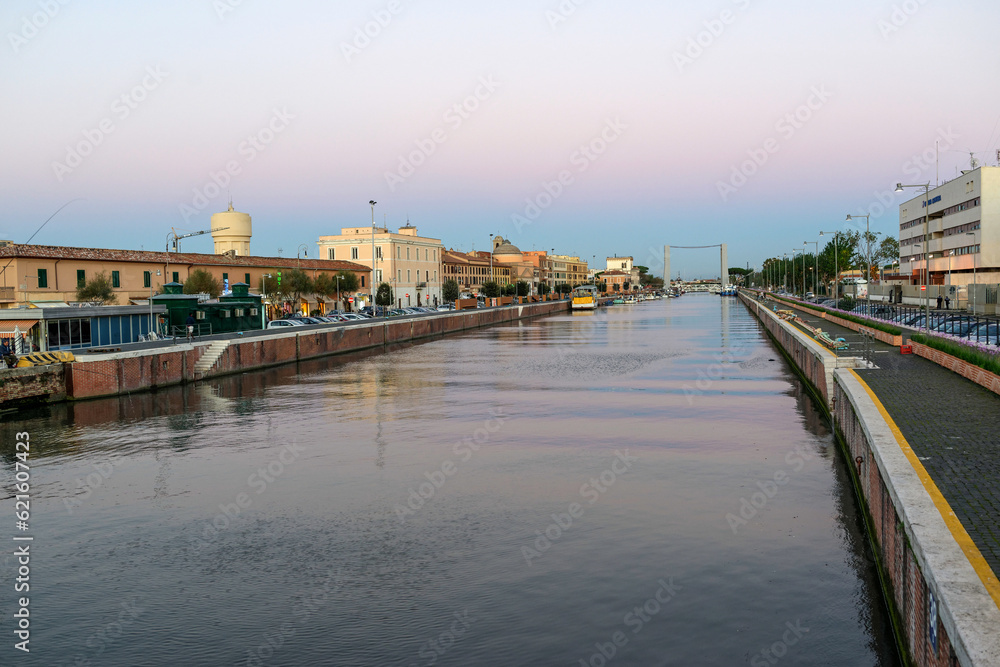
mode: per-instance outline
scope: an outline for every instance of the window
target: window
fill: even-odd
[[[246,313],[245,309],[241,308],[234,308],[233,313],[234,317],[244,317]]]
[[[400,259],[401,257],[401,249],[398,245],[397,247],[397,259]]]
[[[409,268],[407,271],[407,281],[408,283],[411,282],[411,271]]]
[[[199,310],[195,312],[195,319],[198,320],[202,320],[206,319],[206,315],[205,311]]]
[[[81,288],[85,287],[86,283],[86,270],[77,270],[77,288]]]
[[[430,280],[429,275],[429,271],[425,271],[425,282],[429,281]]]
[[[410,248],[408,245],[407,249],[406,258],[408,261],[411,257],[410,256]]]
[[[358,247],[351,247],[351,259],[353,260],[357,260],[358,258],[358,251],[359,251]]]
[[[376,281],[380,282],[383,280],[382,275],[382,271],[383,270],[380,269],[376,270]]]
[[[112,271],[112,288],[121,288],[120,279],[120,271]]]
[[[222,278],[224,282],[227,281],[229,277],[227,272],[225,272],[222,274]]]
[[[245,276],[244,282],[248,285],[249,285],[251,281],[251,277],[250,273],[246,273]]]
[[[179,272],[173,272],[172,275],[172,282],[177,283],[179,282]]]
[[[37,283],[39,288],[47,288],[47,269],[37,269]]]
[[[437,279],[437,271],[434,271],[434,280],[436,283]]]
[[[381,259],[383,259],[383,250],[382,246],[376,246],[375,253],[376,251],[376,258]]]
[[[328,259],[330,260],[334,260],[336,259],[335,254],[335,248],[331,247],[328,247]]]
[[[401,270],[398,270],[397,281],[400,282],[401,282]]]
[[[229,310],[222,310],[218,311],[221,318],[225,319],[230,317],[231,315],[231,311]]]
[[[146,289],[151,287],[151,271],[143,271],[143,285]]]
[[[428,261],[429,254],[429,250],[427,249],[425,249],[425,261]]]
[[[365,287],[365,277],[363,274],[361,277],[361,286],[362,288]]]
[[[259,312],[257,308],[251,308],[250,311],[250,315],[256,317],[254,316],[258,316]]]

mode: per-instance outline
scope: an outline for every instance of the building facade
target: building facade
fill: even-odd
[[[926,285],[967,285],[973,282],[995,284],[1000,282],[1000,167],[981,167],[964,173],[958,177],[902,203],[899,208],[900,274],[907,277],[912,285],[925,284],[925,270],[929,276]],[[925,250],[929,254],[926,262],[924,255]]]
[[[208,272],[225,287],[244,282],[253,290],[262,290],[266,283],[276,283],[279,272],[285,274],[294,269],[301,270],[313,278],[323,273],[331,275],[344,271],[356,274],[359,282],[359,294],[366,295],[370,284],[370,269],[359,264],[345,261],[330,261],[289,258],[123,250],[13,244],[0,247],[0,309],[43,304],[73,304],[77,302],[77,290],[100,273],[107,274],[118,304],[145,303],[167,283],[184,283],[196,269]],[[313,294],[302,294],[292,303],[287,293],[280,300],[283,310],[309,312],[333,307],[333,300]]]
[[[397,306],[434,305],[442,302],[442,255],[444,248],[439,239],[419,236],[416,228],[408,224],[392,233],[387,227],[374,227],[370,226],[343,228],[340,235],[321,236],[318,241],[320,257],[327,261],[344,261],[361,264],[374,271],[373,281],[375,289],[384,281],[392,288]]]
[[[547,255],[547,280],[553,289],[560,284],[567,284],[571,287],[586,283],[588,276],[588,264],[577,256],[555,255]]]

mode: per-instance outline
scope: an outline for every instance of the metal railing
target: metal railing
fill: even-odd
[[[872,319],[884,321],[889,324],[914,329],[919,331],[928,330],[932,333],[944,334],[990,345],[1000,345],[1000,318],[970,314],[959,311],[932,308],[926,317],[923,306],[900,304],[889,304],[881,301],[859,300],[855,308],[850,313]]]

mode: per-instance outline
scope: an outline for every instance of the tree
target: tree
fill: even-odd
[[[391,306],[394,301],[393,291],[388,283],[382,282],[377,289],[375,299],[376,305],[386,307]]]
[[[323,300],[333,297],[337,292],[336,281],[328,274],[320,272],[312,282],[312,292],[317,298],[317,300]]]
[[[112,283],[106,272],[101,272],[96,275],[82,287],[78,289],[76,294],[77,300],[91,303],[92,305],[99,306],[117,303],[117,297],[114,293]]]
[[[540,296],[544,296],[548,294],[552,291],[550,286],[546,283],[540,283],[538,292],[539,291]]]
[[[526,281],[518,280],[515,286],[515,292],[516,296],[522,296],[520,297],[528,296],[530,292],[530,285]]]
[[[454,302],[459,298],[460,290],[458,283],[453,279],[449,279],[444,282],[442,289],[442,296],[445,302]]]
[[[283,275],[283,289],[284,293],[292,297],[293,301],[300,301],[303,294],[310,294],[314,292],[314,287],[312,279],[304,272],[298,269],[293,269]]]
[[[482,284],[481,290],[480,290],[483,295],[489,298],[495,298],[501,296],[501,288],[499,284],[493,281],[488,281]]]
[[[207,293],[213,298],[217,298],[222,292],[220,281],[207,271],[202,269],[195,269],[189,275],[183,286],[183,293],[188,294],[194,294]]]
[[[623,291],[628,291],[630,288],[630,281],[627,280],[622,283],[622,287]]]
[[[899,242],[894,236],[886,236],[881,242],[873,251],[873,264],[878,267],[897,265],[899,261]]]
[[[342,296],[346,293],[348,294],[356,292],[360,286],[360,281],[357,274],[353,272],[341,270],[336,273],[332,279],[335,284],[339,283],[339,290]]]
[[[572,291],[572,287],[567,283],[559,283],[556,287],[556,291],[561,294],[566,294]]]
[[[516,291],[516,286],[513,284],[507,284],[503,285],[501,290],[502,296],[514,296]]]

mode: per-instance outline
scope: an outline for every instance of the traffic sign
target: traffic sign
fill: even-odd
[[[921,291],[926,291],[926,286],[921,286]]]
[[[348,297],[347,301],[349,302],[347,303],[352,303],[354,302],[354,298],[352,297]]]

